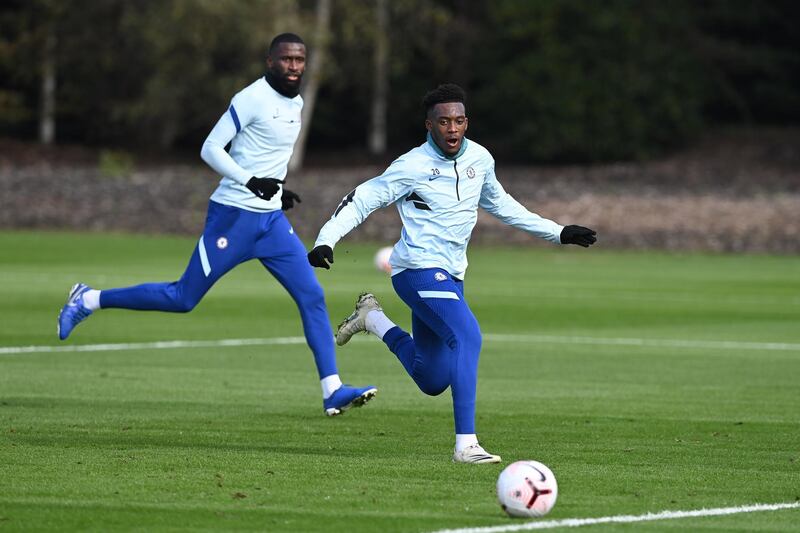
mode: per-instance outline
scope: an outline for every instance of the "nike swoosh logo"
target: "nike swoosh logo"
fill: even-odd
[[[535,470],[539,473],[541,477],[540,481],[545,481],[546,479],[546,478],[545,474],[535,467],[531,466],[531,468]]]
[[[433,177],[429,177],[429,181],[432,181],[437,179],[441,177],[442,176],[431,176]]]

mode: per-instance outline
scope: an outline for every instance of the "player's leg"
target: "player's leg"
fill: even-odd
[[[337,415],[352,407],[359,407],[375,396],[377,390],[374,386],[356,387],[342,384],[337,367],[334,342],[323,291],[307,258],[305,248],[300,240],[295,234],[287,218],[280,211],[262,215],[263,236],[258,243],[256,252],[261,262],[283,286],[294,300],[300,313],[305,337],[314,357],[323,392],[323,403],[326,414],[332,416]]]
[[[456,325],[456,345],[454,349],[459,355],[451,361],[451,386],[456,434],[456,442],[453,458],[454,462],[473,463],[496,463],[501,461],[501,457],[487,452],[478,442],[475,427],[475,419],[477,388],[477,374],[480,351],[482,346],[482,336],[478,322],[465,300],[463,304],[452,316]],[[463,282],[458,281],[456,285],[463,301]]]
[[[450,384],[449,369],[452,349],[447,344],[453,337],[446,324],[433,317],[429,318],[428,322],[438,321],[437,327],[442,331],[438,333],[422,318],[415,313],[412,306],[412,326],[413,336],[398,326],[387,317],[374,295],[370,293],[363,293],[358,298],[354,311],[338,327],[336,337],[338,345],[345,345],[356,333],[369,332],[380,338],[395,355],[422,392],[434,396],[442,393]],[[392,281],[398,294],[405,291],[412,271],[404,271],[392,277]],[[414,292],[410,285],[407,290]]]
[[[451,385],[456,433],[456,446],[453,458],[457,462],[478,463],[500,462],[500,457],[487,453],[478,443],[475,431],[475,407],[478,359],[481,345],[481,334],[476,320],[463,297],[463,284],[441,269],[404,270],[391,278],[397,293],[412,310],[413,338],[387,318],[374,296],[367,293],[360,296],[354,312],[341,324],[337,333],[337,342],[344,345],[356,332],[367,331],[381,338],[398,359],[423,392],[433,395],[439,394]]]
[[[181,278],[176,282],[150,283],[124,288],[95,290],[83,284],[74,286],[69,297],[59,316],[59,336],[62,340],[67,338],[75,326],[98,309],[117,308],[136,310],[153,310],[169,312],[187,312],[192,310],[216,281],[236,265],[253,257],[252,248],[255,241],[254,232],[256,221],[252,219],[256,214],[232,207],[210,202],[205,229],[193,252],[188,265]]]
[[[119,308],[137,310],[153,310],[171,312],[187,312],[192,310],[216,281],[237,265],[252,258],[256,235],[257,214],[233,207],[211,202],[204,231],[195,248],[188,265],[179,281],[160,283],[148,283],[126,288],[103,290],[100,294],[100,308]]]
[[[428,325],[425,320],[412,310],[412,328],[413,336],[396,326],[386,332],[382,339],[394,354],[423,393],[433,396],[439,395],[447,389],[450,384],[450,363],[452,350],[444,338]]]
[[[464,300],[460,283],[441,269],[405,270],[392,278],[393,285],[398,295],[411,308],[415,321],[413,354],[405,338],[408,334],[398,328],[388,331],[383,340],[390,346],[421,388],[429,383],[447,383],[451,386],[454,403],[456,433],[474,433],[474,421],[478,355],[480,351],[480,333],[474,316]]]
[[[414,325],[415,352],[412,369],[416,382],[437,383],[449,382],[452,396],[456,438],[454,461],[472,463],[491,463],[500,461],[500,457],[486,452],[478,443],[475,428],[475,419],[478,363],[482,340],[480,329],[475,317],[464,298],[463,283],[440,269],[404,271],[393,277],[393,284],[398,294],[412,310],[415,316],[424,326]],[[443,359],[447,361],[447,365],[442,364]]]

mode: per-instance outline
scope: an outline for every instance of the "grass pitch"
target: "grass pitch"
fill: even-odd
[[[502,467],[517,459],[538,459],[551,467],[559,480],[559,501],[546,520],[800,501],[800,257],[661,254],[556,248],[472,248],[465,289],[486,337],[479,370],[478,431],[484,446],[504,457],[503,465],[472,466],[451,464],[452,418],[449,393],[433,398],[421,394],[381,342],[366,336],[338,351],[340,373],[347,382],[379,386],[379,396],[366,407],[337,418],[325,418],[312,358],[305,344],[0,354],[0,530],[131,530],[416,531],[524,523],[504,517],[495,500],[494,483]],[[185,315],[109,310],[96,313],[63,344],[56,339],[56,316],[72,283],[82,281],[99,288],[177,279],[197,240],[181,238],[22,232],[0,234],[0,347],[288,337],[302,336],[298,312],[283,289],[255,262],[240,266],[218,283],[192,313]],[[393,293],[389,279],[371,266],[375,247],[343,243],[338,247],[333,271],[320,273],[333,324],[348,314],[359,291],[373,290],[396,323],[407,328],[410,313]],[[800,510],[619,525],[592,526],[589,530],[798,530]]]

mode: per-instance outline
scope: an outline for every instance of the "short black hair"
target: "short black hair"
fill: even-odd
[[[466,99],[466,93],[460,86],[450,83],[438,85],[438,87],[430,91],[425,95],[422,101],[422,105],[426,114],[436,105],[440,103],[445,103],[456,102],[465,103]]]
[[[270,56],[280,43],[297,43],[305,45],[305,44],[302,38],[296,34],[292,33],[283,33],[276,36],[271,42],[269,48],[268,53]]]

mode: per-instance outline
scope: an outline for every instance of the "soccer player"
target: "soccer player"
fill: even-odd
[[[77,325],[99,309],[115,308],[177,312],[190,312],[216,281],[238,264],[257,258],[291,295],[299,309],[307,342],[313,353],[322,388],[324,412],[331,417],[351,408],[361,406],[376,394],[377,389],[371,386],[358,388],[343,385],[338,374],[333,337],[322,289],[306,257],[306,251],[283,212],[301,200],[299,196],[283,187],[287,166],[300,130],[303,101],[299,89],[305,66],[306,48],[302,39],[295,34],[283,33],[274,38],[269,48],[266,74],[236,94],[230,105],[209,134],[201,150],[201,158],[223,178],[211,197],[204,230],[182,277],[173,283],[151,283],[125,288],[95,290],[80,282],[73,287],[58,319],[59,339],[65,340]],[[224,149],[230,143],[230,153]]]
[[[463,463],[498,463],[501,458],[484,450],[476,437],[475,422],[477,371],[482,338],[478,322],[465,300],[463,279],[467,267],[466,248],[476,221],[479,206],[506,223],[554,243],[573,244],[587,247],[596,241],[596,231],[580,226],[563,226],[530,212],[506,192],[496,178],[493,158],[485,148],[464,136],[468,127],[464,91],[455,84],[444,84],[424,96],[426,142],[396,159],[383,174],[359,185],[344,198],[329,221],[323,226],[307,259],[314,266],[328,269],[333,261],[333,249],[337,242],[375,210],[396,203],[402,222],[401,235],[390,258],[393,288],[412,311],[413,337],[394,324],[385,314],[373,294],[362,294],[357,301],[355,310],[337,329],[337,344],[344,345],[355,333],[366,331],[379,337],[395,355],[422,392],[436,396],[451,387],[456,432],[453,461]]]

